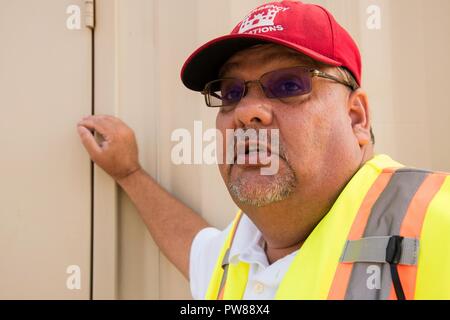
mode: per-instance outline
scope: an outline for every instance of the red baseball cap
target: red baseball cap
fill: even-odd
[[[202,91],[206,83],[216,79],[223,64],[233,55],[237,52],[255,45],[265,43],[275,43],[295,50],[308,56],[317,61],[333,66],[339,66],[347,68],[353,75],[358,84],[361,85],[361,58],[359,50],[355,42],[344,28],[339,25],[331,14],[321,6],[310,4],[305,4],[299,1],[283,1],[264,4],[253,10],[232,30],[231,34],[220,37],[208,42],[195,51],[186,61],[181,72],[181,79],[186,87],[195,91]]]

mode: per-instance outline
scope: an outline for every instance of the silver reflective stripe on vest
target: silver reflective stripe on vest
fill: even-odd
[[[411,169],[399,169],[394,174],[386,187],[371,209],[371,213],[364,232],[363,238],[383,236],[399,235],[402,222],[412,199],[430,172]],[[351,276],[346,293],[345,299],[350,300],[356,299],[363,300],[385,300],[389,298],[390,292],[392,287],[392,283],[389,264],[362,262],[354,264]]]
[[[343,254],[340,260],[343,263],[365,262],[378,263],[386,263],[386,250],[390,237],[391,236],[380,236],[378,237],[373,237],[363,238],[359,240],[351,241],[347,241]],[[419,244],[419,240],[414,238],[404,238],[402,242],[402,253],[399,264],[408,265],[416,265],[417,263]]]

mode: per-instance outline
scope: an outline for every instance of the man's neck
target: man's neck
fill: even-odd
[[[270,247],[265,241],[265,245],[264,250],[266,254],[269,265],[273,264],[275,262],[280,259],[281,259],[290,254],[301,248],[303,242],[301,242],[290,247],[286,248],[276,248]]]
[[[315,198],[317,202],[308,203],[304,197],[299,195],[293,195],[291,201],[285,201],[274,204],[253,210],[245,208],[243,210],[253,222],[261,232],[266,243],[266,254],[270,264],[299,249],[303,243],[316,226],[328,212],[336,199],[339,195],[341,188],[335,194],[331,195],[327,198],[323,194]]]

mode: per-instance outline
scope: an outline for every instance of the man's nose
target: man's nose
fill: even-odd
[[[262,88],[256,84],[257,85],[249,85],[247,93],[236,106],[234,114],[235,118],[234,119],[237,127],[244,127],[253,125],[258,124],[262,126],[269,126],[272,122],[273,118],[272,107],[272,103],[265,95]]]

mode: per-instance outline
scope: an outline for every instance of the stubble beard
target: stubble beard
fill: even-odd
[[[228,189],[232,197],[240,204],[258,207],[263,207],[287,199],[294,191],[297,184],[297,179],[294,170],[287,160],[286,158],[285,161],[286,165],[284,170],[272,176],[266,176],[267,183],[255,183],[253,179],[240,176],[234,180],[230,180],[228,184]]]

